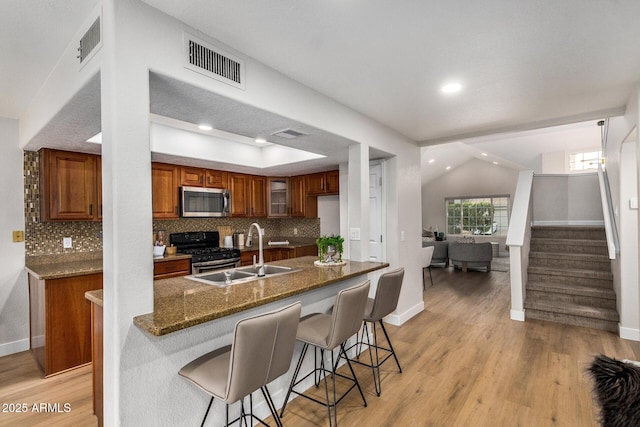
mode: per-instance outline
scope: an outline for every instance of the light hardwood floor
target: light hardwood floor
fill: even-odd
[[[614,333],[538,321],[516,322],[509,319],[510,302],[509,273],[501,271],[464,273],[450,269],[433,269],[434,286],[424,292],[425,310],[400,327],[387,326],[404,371],[400,375],[391,359],[382,367],[382,397],[375,396],[369,369],[354,365],[369,405],[365,409],[357,392],[351,392],[338,406],[338,421],[343,426],[598,426],[597,409],[592,399],[590,379],[584,373],[594,354],[603,353],[613,357],[640,360],[640,343],[620,339]],[[0,403],[70,402],[72,409],[70,413],[40,414],[36,413],[18,414],[0,413],[0,425],[59,425],[92,426],[97,424],[91,413],[91,373],[86,367],[42,381],[28,352],[0,358]],[[285,426],[328,426],[326,409],[299,397],[287,406],[283,420]]]

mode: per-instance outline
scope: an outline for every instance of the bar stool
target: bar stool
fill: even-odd
[[[280,415],[283,416],[290,394],[294,393],[327,407],[330,426],[337,425],[337,405],[355,386],[359,389],[365,408],[367,404],[363,393],[350,362],[345,353],[345,341],[359,332],[362,321],[370,285],[369,280],[357,285],[343,290],[338,293],[333,309],[332,314],[316,313],[305,316],[300,321],[297,337],[304,345],[282,408]],[[318,387],[324,373],[324,379],[326,402],[321,401],[297,391],[293,388],[313,374],[316,387]],[[315,366],[313,370],[298,381],[301,366],[309,346],[314,346]],[[335,363],[333,350],[339,346],[339,355],[343,353],[351,373],[352,377],[336,373],[337,364]],[[354,382],[340,398],[336,397],[335,376]],[[331,369],[325,368],[324,354],[327,349],[331,354]],[[331,376],[333,400],[330,401],[327,376]],[[318,349],[320,353],[320,362],[318,367],[317,353]],[[332,420],[332,407],[333,409],[333,423]]]
[[[214,399],[217,398],[226,403],[226,426],[229,426],[229,405],[241,400],[241,415],[230,423],[246,421],[247,416],[267,426],[262,420],[253,415],[253,404],[251,394],[260,389],[277,425],[282,425],[267,387],[268,383],[287,372],[291,363],[302,304],[298,302],[278,310],[240,320],[235,326],[233,343],[199,357],[186,365],[179,371],[179,375],[191,382],[212,397],[202,422],[204,424]],[[250,402],[250,413],[246,414],[244,408],[244,398],[248,394]]]
[[[404,268],[400,268],[393,271],[383,274],[379,279],[374,299],[368,298],[365,313],[363,317],[364,325],[361,336],[357,343],[353,344],[349,349],[359,345],[357,358],[351,360],[361,365],[371,367],[375,386],[376,393],[379,397],[381,393],[380,367],[386,360],[393,356],[398,367],[400,373],[402,373],[402,369],[383,322],[382,319],[391,313],[396,309],[403,281],[404,273]],[[380,346],[377,339],[376,322],[380,325],[390,348]],[[365,338],[369,351],[370,364],[358,360]],[[373,330],[373,344],[370,343],[368,328],[370,322]],[[380,361],[379,350],[387,352],[386,356]]]

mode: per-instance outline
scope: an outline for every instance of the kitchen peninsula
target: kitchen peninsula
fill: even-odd
[[[156,379],[160,376],[165,377],[166,384],[172,384],[177,377],[177,369],[197,354],[212,349],[219,345],[228,344],[235,324],[239,319],[255,314],[256,310],[267,311],[283,306],[294,300],[300,300],[303,304],[303,313],[327,310],[333,303],[336,295],[340,290],[366,279],[368,274],[389,267],[388,263],[347,261],[344,266],[322,267],[313,266],[317,256],[307,256],[269,263],[288,267],[297,270],[291,273],[256,279],[252,281],[225,286],[211,285],[181,277],[172,278],[154,281],[154,312],[134,317],[133,323],[146,334],[156,350],[162,348],[173,349],[163,356],[154,352],[155,361],[150,369]],[[101,313],[103,301],[102,290],[87,292],[87,297],[95,308],[97,313]],[[174,353],[176,340],[182,342],[179,347],[183,349],[178,359]],[[100,353],[94,359],[94,370],[102,366]],[[96,401],[95,414],[102,414],[102,402]],[[94,379],[102,379],[102,372],[94,372]],[[103,384],[94,384],[94,390],[100,391]],[[94,335],[100,337],[103,331],[94,329]],[[203,334],[211,334],[212,338],[202,338]],[[101,326],[101,318],[93,324]],[[166,370],[166,363],[172,367]]]

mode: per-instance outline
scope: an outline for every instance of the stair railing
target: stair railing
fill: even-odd
[[[511,305],[510,318],[513,320],[524,321],[524,305],[530,242],[532,213],[532,203],[533,171],[520,171],[514,198],[506,243],[509,247],[510,259]]]
[[[603,216],[609,258],[613,260],[619,252],[620,248],[619,240],[611,198],[611,193],[608,178],[606,174],[603,170],[600,162],[598,165],[598,178],[600,190],[600,195],[602,204]]]

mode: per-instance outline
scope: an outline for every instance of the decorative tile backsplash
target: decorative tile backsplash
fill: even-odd
[[[24,151],[24,191],[25,227],[25,248],[27,256],[54,255],[102,251],[102,222],[79,221],[71,222],[40,222],[39,180],[39,157],[37,152]],[[167,234],[191,231],[217,231],[219,226],[230,226],[232,231],[238,231],[246,234],[252,222],[257,222],[265,231],[265,240],[283,237],[288,238],[317,238],[320,234],[320,219],[316,218],[202,218],[203,219],[153,220],[153,230],[149,230],[148,236],[151,245],[153,232],[163,229]],[[63,237],[72,237],[72,249],[63,249]]]

